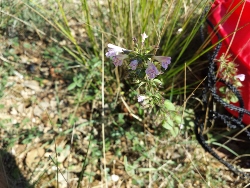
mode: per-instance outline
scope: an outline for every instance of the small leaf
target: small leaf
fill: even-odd
[[[77,77],[73,77],[73,80],[75,83],[78,82]]]
[[[176,137],[177,136],[179,132],[179,128],[177,127],[173,127],[170,131],[173,137]]]
[[[138,171],[141,172],[148,172],[157,171],[157,169],[155,168],[138,168]]]
[[[172,111],[176,110],[175,109],[175,105],[170,101],[169,100],[165,100],[164,105],[165,106],[167,110]]]
[[[237,87],[242,87],[243,86],[241,82],[237,81],[234,85]]]
[[[72,83],[68,86],[67,90],[72,90],[76,87],[76,83],[74,83],[76,82]]]
[[[182,119],[181,115],[177,115],[177,114],[173,117],[174,121],[178,124],[181,124],[182,123]]]
[[[226,88],[227,87],[223,86],[219,88],[219,91],[223,94],[227,93],[226,92]]]
[[[76,82],[76,84],[78,87],[82,87],[82,82]]]
[[[124,118],[124,114],[120,113],[118,115],[118,123],[123,124],[125,123]]]
[[[223,101],[227,103],[231,103],[230,102],[227,98],[222,98]]]
[[[172,120],[171,120],[169,116],[168,118],[167,116],[166,121],[164,121],[162,125],[165,129],[170,130],[173,128],[174,124]]]
[[[234,95],[232,95],[230,100],[233,104],[234,103],[238,102],[238,98]]]
[[[160,85],[162,85],[162,82],[158,79],[153,79],[154,82]]]

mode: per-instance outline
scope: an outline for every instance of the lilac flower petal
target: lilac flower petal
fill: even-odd
[[[120,47],[112,44],[108,44],[108,51],[105,55],[107,56],[105,57],[112,58],[117,55],[118,55],[124,51],[129,51],[127,49],[123,48]]]
[[[116,66],[121,66],[123,62],[123,61],[116,57],[114,57],[113,60],[113,64]]]
[[[159,72],[155,65],[153,63],[149,62],[148,64],[148,68],[145,70],[147,71],[145,71],[149,78],[149,79],[153,79],[154,78],[158,75],[159,75]]]
[[[106,54],[105,53],[106,57],[111,58],[117,55],[117,52],[111,49],[109,49],[109,50]]]
[[[130,61],[132,62],[128,65],[130,66],[132,70],[136,70],[138,63],[138,61],[136,60],[132,60],[134,61]]]
[[[113,64],[116,66],[121,66],[123,62],[123,60],[127,58],[129,56],[125,54],[120,54],[115,56],[111,59],[113,60]]]
[[[121,66],[123,64],[123,60],[128,57],[127,53],[128,53],[132,50],[128,50],[112,44],[108,44],[108,51],[105,55],[112,60],[114,65],[117,66]],[[124,54],[125,53],[127,54]]]
[[[168,66],[171,62],[171,57],[165,56],[153,56],[153,58],[161,63],[162,67],[166,70],[168,67]]]
[[[126,49],[112,44],[108,44],[108,48],[115,50],[117,52],[123,52],[124,50],[128,50]]]
[[[238,78],[240,81],[244,81],[245,79],[245,74],[239,74],[234,77]]]
[[[143,102],[146,98],[146,96],[140,95],[139,95],[137,99],[138,99],[138,102]]]

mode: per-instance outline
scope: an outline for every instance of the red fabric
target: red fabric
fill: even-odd
[[[232,59],[235,59],[234,63],[238,64],[238,74],[245,74],[245,81],[242,82],[243,86],[239,88],[244,101],[245,109],[250,110],[250,0],[216,0],[213,4],[208,18],[211,23],[215,26],[215,28],[223,39],[222,46],[216,59],[219,59],[222,53],[226,53],[227,49],[228,49],[233,36],[233,32],[236,31],[232,44],[229,49],[228,54],[232,54]],[[244,114],[243,121],[246,124],[250,124],[250,116]],[[213,35],[212,44],[218,42],[218,38]],[[237,116],[237,112],[229,110],[233,115]],[[210,27],[209,32],[213,32]],[[243,9],[242,15],[240,16],[242,9]],[[236,27],[238,21],[239,19],[238,27]]]

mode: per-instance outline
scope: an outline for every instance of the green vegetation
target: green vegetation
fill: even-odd
[[[2,0],[0,14],[1,18],[0,79],[0,148],[19,156],[17,162],[27,180],[35,187],[115,187],[223,187],[232,183],[229,172],[223,173],[224,167],[205,153],[196,140],[193,132],[194,110],[198,108],[197,100],[190,97],[195,93],[199,96],[201,92],[198,88],[206,76],[201,74],[207,63],[199,58],[213,47],[200,43],[199,30],[205,20],[201,16],[205,7],[209,5],[209,1],[199,0],[195,1],[187,0],[134,0],[108,1],[95,0],[91,1],[83,0],[32,1],[28,0]],[[154,55],[171,57],[172,61],[167,70],[152,81],[150,87],[145,86],[148,80],[143,71],[144,84],[130,75],[127,66],[115,67],[111,60],[105,57],[108,42],[127,49],[135,49],[135,40],[140,41],[144,31],[148,36],[144,44],[151,49]],[[145,104],[138,103],[138,94],[146,94],[154,99]],[[234,180],[234,185],[242,185],[240,180]],[[117,175],[120,180],[114,181]]]

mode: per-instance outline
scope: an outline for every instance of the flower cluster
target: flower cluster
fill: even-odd
[[[163,73],[163,71],[166,71],[168,67],[171,63],[171,57],[165,56],[155,56],[156,51],[157,51],[156,47],[148,47],[147,39],[148,37],[145,31],[141,36],[140,44],[136,38],[133,38],[134,46],[135,47],[132,51],[112,44],[108,44],[108,50],[106,54],[106,57],[110,58],[116,67],[124,65],[128,67],[130,76],[138,85],[136,89],[137,100],[140,105],[143,109],[152,109],[147,112],[151,113],[153,108],[161,108],[161,110],[157,110],[156,119],[155,123],[157,127],[160,123],[165,129],[169,130],[174,137],[179,134],[179,129],[183,129],[183,124],[182,119],[184,110],[175,108],[175,104],[168,100],[165,100],[162,94],[163,93],[159,88],[164,85],[163,79],[154,79]],[[114,174],[111,178],[115,179]],[[174,126],[176,123],[178,127]]]
[[[134,71],[139,68],[141,70],[145,70],[145,72],[149,79],[153,79],[160,74],[160,72],[155,64],[155,61],[160,63],[162,68],[165,70],[169,67],[168,66],[171,62],[171,57],[163,56],[156,56],[148,54],[151,51],[145,50],[140,50],[136,49],[135,51],[129,50],[112,44],[108,44],[108,52],[106,53],[106,57],[110,58],[115,66],[120,66],[124,63],[122,62],[126,59],[129,59],[130,63],[129,66],[132,71]],[[141,35],[142,37],[142,41],[141,39],[142,45],[141,45],[143,48],[146,38],[148,37],[145,32]]]
[[[219,67],[219,73],[221,78],[227,82],[232,84],[233,85],[237,88],[242,86],[241,82],[245,80],[245,75],[243,74],[238,74],[238,71],[237,64],[232,60],[231,55],[228,55],[222,54],[220,58],[220,59],[216,60],[218,61],[220,66]]]
[[[242,87],[242,83],[245,79],[245,75],[243,74],[238,74],[238,71],[237,64],[232,60],[231,55],[228,55],[222,54],[220,58],[216,61],[219,63],[219,77],[226,82],[232,84],[235,88],[239,88]],[[225,84],[219,83],[218,85],[219,91],[223,100],[228,103],[233,102],[231,103],[235,103],[238,102],[238,98],[235,95]]]

